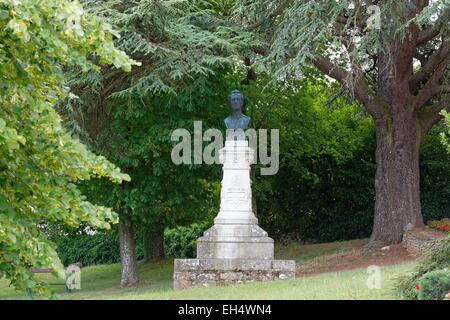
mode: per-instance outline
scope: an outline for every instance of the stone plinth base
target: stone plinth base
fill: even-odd
[[[174,289],[179,290],[196,287],[208,287],[248,282],[260,281],[281,280],[295,277],[295,261],[291,260],[267,260],[235,259],[175,259],[174,266]]]

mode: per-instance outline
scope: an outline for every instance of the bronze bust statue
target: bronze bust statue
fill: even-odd
[[[242,113],[242,109],[245,102],[243,94],[237,90],[233,90],[229,96],[229,102],[231,106],[232,111],[232,115],[224,119],[225,124],[227,129],[231,129],[233,130],[240,129],[244,130],[247,129],[251,119],[247,116]]]

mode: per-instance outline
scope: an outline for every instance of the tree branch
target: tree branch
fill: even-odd
[[[450,112],[450,95],[443,95],[441,99],[429,107],[428,107],[421,113],[419,117],[421,128],[421,136],[422,138],[430,131],[432,127],[442,119],[442,115],[441,117],[440,112],[443,108],[449,112]]]
[[[447,88],[448,86],[444,85],[444,86],[439,85],[439,83],[446,71],[448,66],[448,62],[439,65],[428,81],[427,81],[423,87],[415,97],[413,104],[413,108],[415,111],[426,104],[427,102]]]
[[[450,92],[450,85],[440,85],[442,86],[438,86],[436,89],[437,94],[449,94]]]
[[[432,27],[431,27],[424,30],[420,31],[417,41],[417,45],[422,45],[431,40],[435,38],[440,32],[440,30]]]
[[[349,54],[351,54],[354,50],[355,48],[354,43],[351,38],[346,32],[345,28],[345,24],[342,23],[338,21],[336,21],[335,24],[335,30],[336,34],[340,36],[340,38],[346,49]]]
[[[421,83],[430,77],[437,67],[440,64],[446,60],[450,60],[450,39],[443,42],[439,49],[433,52],[427,62],[420,70],[420,71],[411,76],[409,80],[409,85],[412,90],[410,91],[414,92],[416,87]]]
[[[251,25],[246,27],[244,30],[247,31],[253,31],[257,29],[269,20],[274,18],[284,12],[285,7],[284,5],[280,5],[271,13],[266,15],[265,14],[263,18]]]
[[[315,59],[313,60],[313,64],[322,72],[340,82],[350,93],[354,95],[359,102],[365,107],[371,116],[375,119],[379,119],[382,115],[380,110],[376,103],[374,95],[371,91],[362,77],[353,77],[351,73],[340,67],[335,65],[330,61],[322,56],[317,54]]]

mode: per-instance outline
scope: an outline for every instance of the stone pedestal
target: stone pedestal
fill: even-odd
[[[254,159],[254,151],[248,147],[248,141],[242,140],[227,141],[224,148],[219,151],[219,158],[223,166],[223,178],[222,182],[220,210],[214,221],[214,226],[207,230],[197,241],[197,259],[176,259],[174,267],[174,290],[192,287],[204,287],[262,280],[288,279],[295,276],[295,261],[274,260],[274,242],[263,229],[258,226],[258,221],[252,210],[252,197],[250,177],[250,165]]]

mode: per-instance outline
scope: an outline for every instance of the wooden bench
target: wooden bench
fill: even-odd
[[[40,274],[52,273],[53,271],[52,269],[48,268],[30,268],[29,271],[33,273]],[[65,283],[49,283],[49,285],[63,285],[65,286],[65,290],[67,293],[71,293],[72,291],[72,289],[67,286],[67,282],[63,282]],[[27,294],[31,295],[31,293],[29,289],[27,289]],[[70,267],[65,268],[66,272],[71,266],[68,266]],[[78,264],[74,264],[77,265],[78,267]]]

